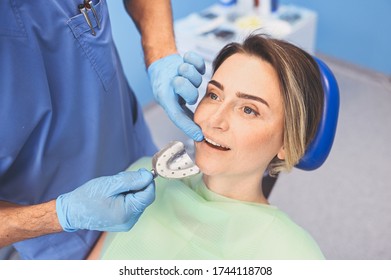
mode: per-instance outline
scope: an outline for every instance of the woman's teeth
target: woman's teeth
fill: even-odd
[[[225,150],[230,150],[230,148],[224,146],[217,143],[210,139],[205,137],[205,141],[210,144],[220,149]]]

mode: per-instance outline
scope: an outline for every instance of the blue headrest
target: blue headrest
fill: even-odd
[[[335,77],[332,72],[326,64],[318,58],[314,57],[319,66],[325,95],[323,113],[318,129],[314,138],[308,147],[304,155],[296,166],[298,168],[304,170],[314,170],[321,166],[327,158],[331,149],[336,131],[339,111],[339,88]]]

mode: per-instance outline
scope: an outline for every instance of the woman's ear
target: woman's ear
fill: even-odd
[[[285,158],[285,151],[284,146],[282,146],[279,151],[277,155],[277,156],[280,160],[284,160]]]

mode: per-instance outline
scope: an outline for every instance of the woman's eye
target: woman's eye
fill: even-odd
[[[246,105],[243,109],[243,110],[245,114],[250,114],[248,115],[252,114],[256,116],[259,115],[258,112],[257,112],[251,108],[247,106]]]
[[[212,92],[210,94],[209,92],[209,97],[214,100],[217,100],[218,98],[217,94],[216,94]]]

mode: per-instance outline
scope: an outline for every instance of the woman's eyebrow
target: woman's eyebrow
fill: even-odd
[[[244,93],[240,92],[237,92],[236,95],[239,98],[248,99],[252,100],[257,101],[264,104],[265,105],[270,108],[270,107],[267,101],[260,97]],[[221,90],[223,91],[224,90],[224,86],[222,84],[215,80],[211,80],[207,83],[210,84],[211,84],[215,86]]]
[[[257,96],[251,95],[245,93],[239,92],[237,92],[236,95],[237,97],[245,99],[250,99],[256,101],[257,101],[264,104],[265,105],[270,108],[270,107],[267,101],[262,98]]]
[[[223,91],[224,90],[224,86],[220,83],[215,80],[210,80],[208,84],[211,84],[215,86],[221,90]]]

